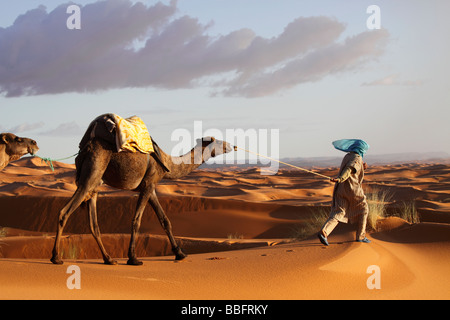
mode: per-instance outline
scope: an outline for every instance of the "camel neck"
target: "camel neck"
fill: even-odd
[[[170,171],[165,174],[164,179],[177,179],[185,176],[200,166],[204,162],[202,148],[196,145],[190,152],[178,157],[174,157],[169,155],[162,152],[163,161]]]

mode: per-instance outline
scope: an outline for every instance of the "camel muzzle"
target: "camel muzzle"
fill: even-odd
[[[28,149],[28,153],[32,155],[33,156],[36,154],[39,149],[36,145],[35,147],[29,147]]]

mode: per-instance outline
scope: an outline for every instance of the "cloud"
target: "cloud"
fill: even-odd
[[[29,131],[35,130],[41,128],[45,125],[44,122],[38,122],[34,123],[25,123],[17,125],[13,127],[9,128],[0,127],[0,130],[5,132],[9,132],[13,133],[18,134]]]
[[[178,15],[175,0],[167,5],[161,3],[151,6],[126,0],[97,1],[81,7],[81,30],[67,30],[66,25],[68,4],[62,5],[49,12],[42,6],[24,13],[9,27],[0,29],[0,93],[8,97],[75,92],[94,92],[119,88],[148,87],[170,89],[210,86],[215,94],[250,97],[269,95],[305,82],[318,81],[328,75],[351,70],[363,63],[379,56],[389,36],[386,30],[365,32],[343,40],[338,40],[345,29],[345,24],[329,17],[300,17],[289,23],[281,34],[272,38],[263,38],[250,29],[240,29],[225,35],[213,36],[208,35],[209,25],[203,25],[196,18]]]
[[[40,135],[47,136],[79,136],[83,134],[84,134],[84,130],[75,122],[73,121],[71,122],[63,123],[61,124],[57,127],[53,129],[47,131],[43,131],[39,133]]]
[[[333,43],[325,47],[317,48],[298,58],[292,60],[274,71],[270,71],[256,74],[248,78],[238,77],[226,92],[229,95],[243,95],[252,97],[268,95],[284,89],[288,89],[302,83],[318,81],[328,75],[348,71],[354,69],[368,60],[381,54],[383,45],[388,35],[387,31],[383,30],[380,32],[367,32],[348,38],[342,43]]]
[[[377,80],[370,82],[361,84],[364,86],[419,86],[423,84],[423,81],[419,80],[400,80],[400,75],[398,74],[393,74]]]

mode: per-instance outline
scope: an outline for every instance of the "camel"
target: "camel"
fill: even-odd
[[[173,157],[165,153],[156,145],[159,157],[152,157],[147,154],[138,152],[118,152],[114,143],[115,139],[110,133],[105,122],[99,121],[94,127],[95,133],[94,139],[89,127],[80,144],[80,152],[75,160],[77,189],[70,200],[60,212],[51,262],[55,264],[62,264],[63,262],[60,256],[60,241],[63,230],[69,217],[83,202],[87,200],[91,232],[99,247],[105,264],[112,265],[118,264],[107,252],[102,242],[100,231],[97,220],[97,209],[96,205],[98,193],[97,189],[103,182],[115,188],[139,192],[138,202],[132,224],[127,265],[141,265],[144,263],[136,258],[135,244],[145,206],[149,202],[157,216],[170,241],[176,260],[182,260],[187,256],[178,245],[172,233],[172,226],[159,202],[156,192],[156,185],[163,179],[177,179],[187,175],[211,157],[230,152],[234,150],[229,143],[209,137],[197,139],[197,145],[188,153],[179,157]]]
[[[17,160],[23,156],[29,153],[33,155],[39,150],[36,141],[28,138],[18,137],[11,133],[0,133],[0,170],[7,166],[10,162]]]

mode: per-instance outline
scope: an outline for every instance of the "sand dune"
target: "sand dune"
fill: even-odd
[[[369,245],[353,242],[354,233],[352,225],[340,225],[329,239],[330,247],[323,247],[314,236],[303,240],[293,240],[295,230],[311,221],[319,208],[329,209],[333,185],[325,180],[300,171],[282,169],[274,176],[260,175],[260,169],[232,167],[215,169],[202,168],[177,181],[163,181],[157,189],[161,204],[171,220],[175,236],[189,256],[185,261],[175,263],[166,237],[150,207],[145,210],[136,252],[144,261],[144,267],[125,266],[132,218],[138,194],[102,186],[98,202],[98,219],[105,247],[119,262],[118,266],[104,266],[95,241],[89,233],[86,208],[82,206],[68,221],[62,245],[66,265],[56,266],[49,263],[59,211],[75,191],[74,165],[54,162],[55,172],[38,158],[24,158],[7,166],[0,174],[0,282],[2,286],[0,298],[39,299],[55,298],[72,299],[96,298],[115,299],[324,299],[450,299],[450,278],[447,273],[450,260],[450,165],[414,164],[375,166],[367,169],[365,186],[367,190],[386,190],[390,194],[388,213],[394,213],[405,203],[415,203],[421,222],[412,225],[399,218],[387,218],[379,221],[379,229],[368,234],[373,243]],[[69,290],[66,286],[66,267],[71,264],[79,265],[82,271],[82,290]],[[381,289],[369,290],[366,284],[369,275],[366,268],[375,264],[381,269]],[[316,168],[320,172],[329,176],[337,175],[337,168]]]

